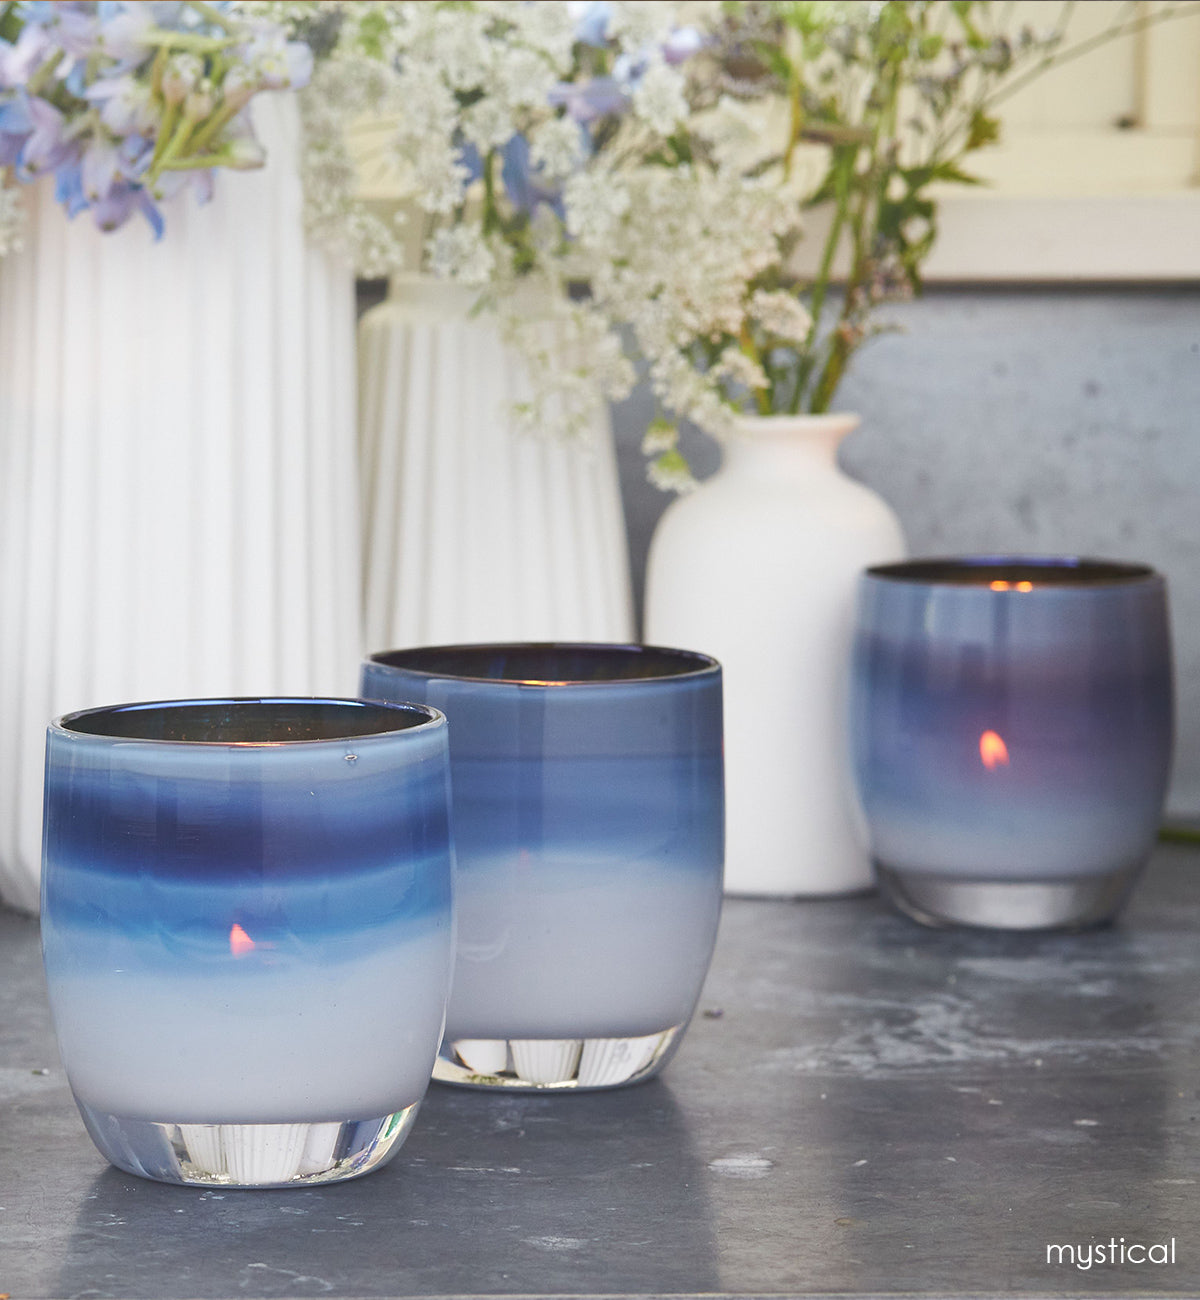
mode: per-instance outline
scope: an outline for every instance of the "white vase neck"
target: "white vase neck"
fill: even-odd
[[[724,465],[733,471],[767,477],[805,475],[818,467],[836,468],[837,449],[842,440],[859,425],[859,417],[848,412],[822,415],[789,415],[740,418],[725,444]]]

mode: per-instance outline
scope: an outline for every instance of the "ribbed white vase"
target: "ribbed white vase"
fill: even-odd
[[[599,400],[587,435],[573,438],[524,434],[514,429],[509,411],[531,390],[524,364],[502,341],[493,315],[470,312],[478,295],[463,287],[427,279],[399,278],[387,300],[364,315],[359,328],[359,402],[365,538],[365,629],[369,648],[507,640],[630,641],[634,632],[628,552],[608,408]]]
[[[834,895],[866,889],[874,877],[853,786],[849,757],[848,678],[858,576],[866,566],[904,557],[905,547],[898,519],[880,496],[842,473],[836,462],[837,445],[859,422],[854,415],[745,417],[727,442],[722,468],[695,492],[672,503],[661,518],[647,558],[646,641],[702,651],[723,663],[726,803],[726,891],[735,894],[775,896]]]
[[[355,431],[353,274],[307,244],[303,230],[297,111],[289,96],[256,100],[256,125],[270,161],[261,172],[218,174],[214,201],[201,208],[186,191],[165,208],[167,232],[157,244],[139,217],[114,234],[100,235],[86,213],[68,221],[44,181],[30,191],[31,217],[24,249],[0,263],[0,898],[30,911],[38,902],[44,728],[49,718],[73,709],[130,700],[228,694],[353,692],[360,648],[360,563]]]

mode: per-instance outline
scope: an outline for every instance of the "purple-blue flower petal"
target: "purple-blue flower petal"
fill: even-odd
[[[160,240],[163,235],[165,223],[160,211],[149,195],[143,188],[139,187],[136,192],[136,197],[137,206],[151,226],[156,241]]]
[[[583,83],[560,83],[550,90],[548,98],[552,105],[565,107],[568,113],[575,121],[586,124],[605,116],[624,112],[629,104],[629,98],[619,83],[612,77],[598,77]]]
[[[684,27],[673,30],[663,44],[662,49],[665,62],[671,65],[678,65],[697,53],[706,44],[703,37],[695,28]]]
[[[69,217],[74,217],[89,206],[83,192],[80,166],[77,161],[60,166],[55,173],[55,199],[67,212]]]

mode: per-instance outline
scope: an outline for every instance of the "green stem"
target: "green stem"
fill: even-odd
[[[65,56],[65,50],[58,50],[45,61],[32,75],[27,84],[27,93],[31,96],[37,96],[50,79]]]
[[[762,359],[752,337],[748,324],[744,322],[739,334],[739,350],[762,369]],[[756,406],[760,415],[770,415],[772,410],[771,398],[769,388],[760,388],[753,389]]]
[[[812,353],[815,347],[829,284],[833,261],[846,224],[851,188],[851,180],[858,150],[848,150],[835,161],[835,179],[836,207],[822,253],[821,261],[814,279],[809,309],[812,322],[804,344],[804,356],[799,369],[795,399],[797,408],[803,399],[813,367]]]
[[[860,185],[851,189],[858,202],[848,206],[852,248],[852,258],[837,326],[833,332],[825,363],[813,392],[810,409],[815,414],[828,410],[848,362],[858,343],[853,318],[857,309],[855,298],[867,277],[872,257],[871,236],[878,224],[878,215],[893,168],[887,165],[886,153],[894,144],[897,135],[899,102],[904,70],[900,61],[893,61],[881,82],[884,92],[870,143],[867,168]]]
[[[170,164],[183,153],[184,148],[189,144],[191,136],[197,122],[196,118],[185,113],[170,138],[159,159],[152,162],[145,179],[147,184],[152,184],[163,170],[171,169]]]
[[[194,151],[202,151],[239,111],[239,106],[226,104],[216,110],[200,130],[190,139],[189,146]]]
[[[159,164],[158,172],[194,170],[204,169],[222,165],[230,155],[228,149],[223,149],[217,152],[205,155],[193,153],[183,157],[178,157],[166,160]]]
[[[160,46],[153,59],[151,71],[151,86],[152,92],[157,98],[162,98],[162,80],[169,54],[167,47]]]
[[[1157,839],[1161,842],[1194,845],[1200,845],[1200,828],[1191,828],[1167,825],[1162,825],[1159,830]]]
[[[208,37],[198,33],[184,33],[173,31],[165,31],[154,29],[139,36],[139,41],[144,44],[156,47],[163,47],[201,54],[211,54],[238,44],[239,37]]]
[[[190,0],[190,7],[208,22],[235,36],[239,30],[237,25],[218,9],[203,0]]]

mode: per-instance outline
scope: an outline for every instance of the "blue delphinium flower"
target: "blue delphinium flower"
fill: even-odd
[[[13,39],[0,42],[0,185],[7,177],[26,182],[53,171],[56,199],[72,217],[89,207],[101,229],[113,229],[140,212],[160,234],[163,221],[155,202],[189,185],[202,203],[211,195],[214,167],[259,167],[265,158],[244,109],[258,91],[304,86],[312,72],[312,53],[304,43],[288,40],[282,28],[266,20],[235,18],[225,3],[154,2],[25,0],[5,9],[6,31]]]

